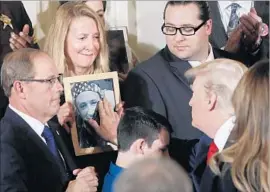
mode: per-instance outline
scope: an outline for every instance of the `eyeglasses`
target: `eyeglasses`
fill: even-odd
[[[59,74],[58,76],[47,79],[19,79],[18,81],[34,82],[47,83],[51,85],[52,87],[57,81],[61,84],[63,84],[63,74]]]
[[[195,34],[207,21],[202,22],[199,26],[195,27],[179,27],[179,28],[171,26],[166,26],[165,23],[162,25],[161,29],[163,33],[163,34],[168,35],[176,35],[177,31],[179,30],[180,33],[185,36],[191,36]]]

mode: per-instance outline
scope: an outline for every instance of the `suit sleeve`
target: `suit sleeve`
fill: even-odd
[[[25,181],[27,180],[27,176],[25,167],[22,159],[18,153],[14,148],[14,147],[10,145],[5,143],[1,143],[1,192],[7,192],[5,191],[12,192],[24,192],[28,191],[26,184],[25,186]]]
[[[263,37],[261,46],[258,55],[259,53],[259,59],[263,59],[268,58],[269,60],[269,35],[266,36],[268,37]]]
[[[169,147],[169,151],[170,157],[180,164],[186,171],[189,174],[193,171],[195,162],[195,158],[196,154],[195,153],[195,149],[199,140],[198,139],[190,140],[183,140],[176,138],[171,138]]]
[[[166,117],[167,117],[166,110],[163,100],[159,91],[156,85],[152,79],[145,72],[138,68],[135,68],[137,69],[131,71],[128,76],[125,82],[124,87],[124,93],[123,100],[125,101],[125,105],[127,108],[130,107],[139,106],[143,107],[147,109],[150,109]]]

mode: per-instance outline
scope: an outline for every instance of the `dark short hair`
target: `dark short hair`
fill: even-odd
[[[161,115],[156,113],[153,111],[144,109],[140,107],[133,107],[125,110],[125,113],[123,117],[122,117],[118,126],[117,132],[117,136],[118,146],[119,151],[128,151],[133,143],[138,139],[141,138],[145,139],[148,145],[151,146],[154,140],[158,139],[160,131],[164,129],[170,132],[171,128],[171,126],[167,119]]]
[[[103,10],[105,13],[106,10],[106,6],[107,4],[106,0],[104,0],[102,1],[103,5]],[[59,1],[60,5],[64,4],[65,3],[69,1]],[[85,0],[84,2],[86,2]]]
[[[163,15],[163,19],[165,19],[165,16],[168,5],[169,6],[185,5],[192,4],[192,3],[198,6],[199,10],[200,10],[200,14],[199,19],[203,21],[206,21],[210,19],[210,12],[208,3],[205,1],[168,1],[165,7]]]

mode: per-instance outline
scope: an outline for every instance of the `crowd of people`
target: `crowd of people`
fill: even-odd
[[[89,192],[101,191],[106,192],[231,192],[270,192],[270,164],[269,87],[269,1],[168,1],[164,7],[163,22],[160,32],[164,34],[166,45],[148,60],[140,62],[134,57],[127,72],[118,71],[121,94],[121,101],[109,102],[100,84],[73,85],[75,97],[83,97],[86,102],[76,102],[75,106],[64,97],[63,78],[106,73],[114,70],[116,49],[112,53],[105,23],[106,1],[61,1],[47,36],[44,48],[40,49],[33,36],[32,24],[21,1],[0,1],[0,16],[1,43],[0,53],[1,71],[0,104],[1,191],[58,192],[64,191]],[[72,124],[78,121],[78,114],[82,116],[80,120],[84,126],[80,128],[79,137],[83,139],[81,146],[91,146],[95,143],[109,144],[117,147],[118,151],[76,156],[72,138]],[[87,99],[90,95],[81,95],[82,90],[94,93],[98,99]],[[85,108],[90,100],[91,109]]]

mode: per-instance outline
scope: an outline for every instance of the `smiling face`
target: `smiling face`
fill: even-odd
[[[76,107],[81,117],[86,121],[87,121],[92,118],[93,118],[93,116],[97,107],[98,102],[100,101],[100,97],[98,93],[91,91],[87,91],[80,93],[76,99]]]
[[[66,47],[65,51],[68,58],[72,64],[75,69],[89,70],[93,65],[97,57],[100,52],[100,38],[99,40],[100,35],[97,26],[95,22],[92,18],[86,17],[79,17],[74,19],[73,19],[70,25],[68,33],[66,39]]]
[[[166,43],[170,51],[176,56],[181,59],[186,60],[198,60],[196,61],[204,60],[207,55],[208,46],[209,42],[208,38],[211,33],[211,29],[212,25],[211,20],[208,20],[201,28],[197,30],[195,34],[190,36],[186,36],[182,35],[179,31],[174,35],[166,35]],[[169,5],[166,10],[164,22],[166,26],[179,27],[196,27],[204,22],[199,18],[200,10],[198,6],[193,3],[183,5],[177,5],[173,6]]]

